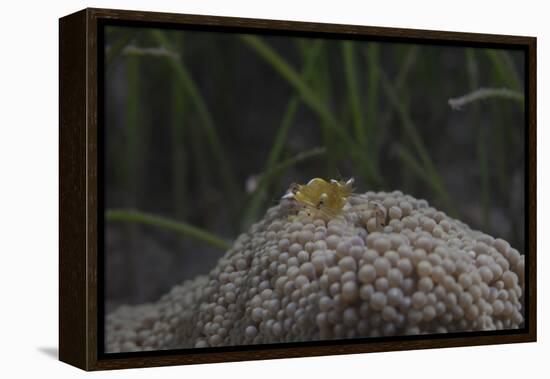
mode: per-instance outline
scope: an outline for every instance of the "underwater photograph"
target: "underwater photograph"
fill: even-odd
[[[525,325],[526,179],[525,51],[519,48],[499,48],[430,42],[308,33],[203,29],[196,27],[178,29],[105,25],[103,52],[103,245],[104,353],[113,353],[350,340],[522,329]]]

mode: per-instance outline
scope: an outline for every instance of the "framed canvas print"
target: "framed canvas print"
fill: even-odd
[[[60,360],[88,370],[92,370],[536,341],[536,151],[536,38],[523,37],[97,9],[87,9],[60,19]]]

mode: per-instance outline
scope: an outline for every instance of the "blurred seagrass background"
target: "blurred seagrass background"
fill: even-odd
[[[430,204],[484,232],[507,240],[520,251],[524,251],[524,182],[525,178],[524,55],[522,51],[462,47],[244,34],[117,27],[106,27],[105,50],[105,101],[106,311],[123,303],[139,303],[156,300],[173,285],[202,273],[207,273],[233,239],[261,217],[276,202],[292,182],[306,182],[313,177],[355,178],[358,192],[396,189],[427,200]]]

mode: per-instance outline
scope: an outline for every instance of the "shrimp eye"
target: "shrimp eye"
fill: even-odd
[[[328,200],[328,195],[326,193],[322,193],[320,196],[320,197],[317,208],[320,208],[320,206],[324,205],[327,200]]]

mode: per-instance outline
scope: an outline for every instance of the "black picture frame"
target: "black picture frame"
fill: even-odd
[[[86,370],[97,370],[172,365],[372,352],[527,342],[536,340],[536,38],[528,37],[326,24],[132,11],[89,8],[59,19],[59,53],[60,173],[59,330],[59,357],[61,361]],[[101,242],[103,238],[103,129],[103,32],[105,25],[121,25],[225,31],[244,31],[257,34],[312,35],[334,38],[356,39],[367,38],[382,41],[426,43],[454,46],[476,46],[519,49],[525,52],[526,144],[526,237],[527,241],[525,287],[525,327],[521,329],[491,332],[452,333],[441,335],[369,338],[368,342],[361,340],[351,340],[214,348],[109,354],[104,353],[103,255]]]

